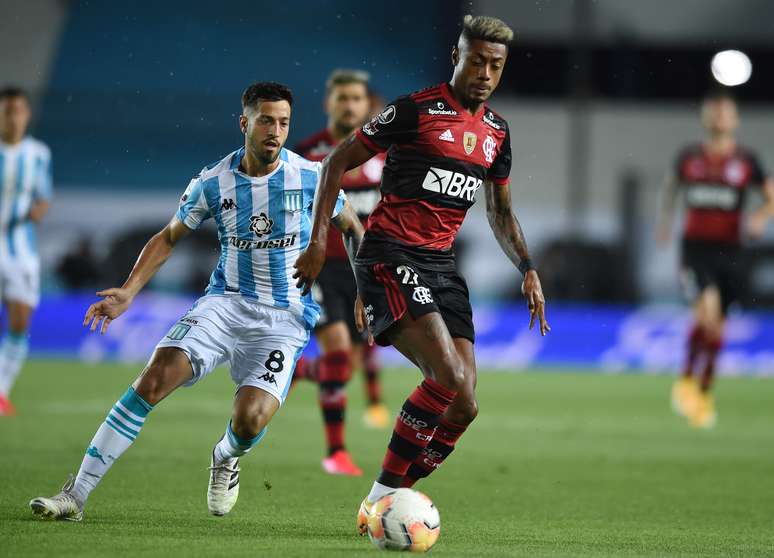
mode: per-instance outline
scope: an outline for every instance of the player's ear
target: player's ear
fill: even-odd
[[[455,67],[458,65],[460,59],[460,55],[458,46],[454,45],[452,49],[452,57],[451,55],[452,62]]]
[[[246,134],[247,132],[247,125],[248,121],[246,116],[244,115],[240,115],[239,120],[239,126],[242,133],[242,134]]]

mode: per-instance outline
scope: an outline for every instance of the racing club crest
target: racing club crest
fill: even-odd
[[[465,130],[463,138],[463,146],[466,154],[468,155],[472,154],[475,148],[477,141],[477,137],[475,133],[466,131]]]
[[[271,233],[273,222],[265,213],[261,212],[258,216],[251,216],[249,229],[260,238]]]

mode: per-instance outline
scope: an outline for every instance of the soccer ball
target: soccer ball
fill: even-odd
[[[440,518],[438,510],[427,496],[420,492],[407,488],[399,488],[394,492],[383,497],[374,504],[368,518],[367,531],[372,543],[379,549],[419,552],[426,552],[435,544],[440,534]]]

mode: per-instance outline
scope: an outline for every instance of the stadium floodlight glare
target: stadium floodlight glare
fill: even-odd
[[[727,86],[737,86],[746,83],[750,78],[752,71],[752,64],[750,59],[745,53],[738,50],[725,50],[714,55],[711,62],[711,70],[714,77],[721,84]]]

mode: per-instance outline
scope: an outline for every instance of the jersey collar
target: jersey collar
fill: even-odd
[[[449,82],[444,82],[441,86],[441,91],[445,98],[456,111],[466,117],[476,119],[481,118],[486,107],[486,103],[482,103],[480,107],[476,113],[471,115],[456,99],[453,94]]]

